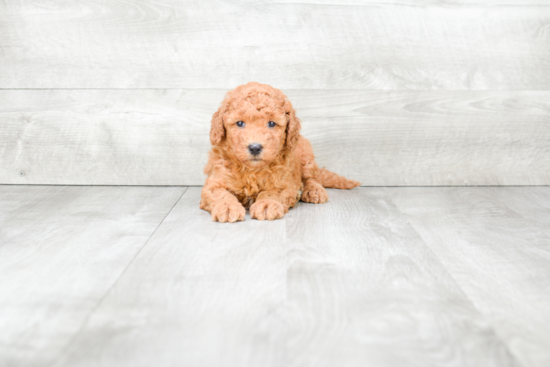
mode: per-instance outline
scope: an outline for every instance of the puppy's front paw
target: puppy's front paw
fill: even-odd
[[[317,204],[322,203],[326,203],[329,198],[328,194],[325,189],[319,185],[313,186],[306,186],[302,194],[301,200],[308,203],[313,203]]]
[[[228,222],[233,223],[237,221],[243,221],[245,218],[246,211],[244,207],[239,203],[231,203],[221,202],[215,205],[211,212],[212,218],[213,221],[224,222]]]
[[[250,212],[251,218],[262,220],[270,220],[279,219],[283,217],[285,213],[284,206],[279,202],[275,200],[268,199],[266,200],[260,200],[254,203],[250,208]]]

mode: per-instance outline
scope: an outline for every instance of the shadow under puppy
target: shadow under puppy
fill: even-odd
[[[328,201],[328,195],[325,188],[351,189],[360,185],[358,181],[350,180],[317,166],[310,142],[300,135],[300,121],[296,116],[291,103],[281,91],[270,86],[254,82],[250,82],[227,93],[220,107],[212,117],[210,136],[212,147],[205,170],[208,177],[202,190],[200,208],[210,212],[213,221],[226,222],[237,222],[245,219],[245,208],[249,208],[251,217],[260,220],[272,220],[281,218],[300,200],[310,203],[324,203]]]

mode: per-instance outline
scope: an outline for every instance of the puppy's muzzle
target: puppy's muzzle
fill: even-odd
[[[248,148],[249,152],[254,156],[258,156],[261,152],[263,148],[263,147],[261,144],[253,143],[248,146]]]

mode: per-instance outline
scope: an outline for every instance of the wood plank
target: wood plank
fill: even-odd
[[[538,230],[544,233],[550,238],[550,210],[549,187],[502,187],[497,190],[492,191],[491,194],[502,203],[515,212],[527,219],[536,223]]]
[[[68,345],[97,304],[118,278],[182,194],[185,188],[112,187],[96,187],[18,186],[0,186],[0,295],[0,365],[8,367],[15,366],[53,366],[52,362]]]
[[[519,365],[482,316],[465,296],[453,279],[394,205],[384,190],[379,188],[361,188],[353,191],[329,190],[330,200],[326,205],[302,204],[287,217],[287,236],[290,248],[290,265],[288,279],[288,341],[289,366],[423,366],[507,366]]]
[[[442,2],[423,1],[421,7],[411,2],[349,3],[345,5],[290,3],[267,3],[262,1],[216,2],[165,0],[155,2],[118,0],[101,1],[81,0],[72,2],[19,0],[0,3],[1,30],[0,87],[5,88],[213,88],[228,89],[251,80],[256,80],[288,89],[365,89],[464,90],[513,89],[548,90],[550,83],[550,50],[547,46],[547,30],[550,23],[550,7],[542,1],[530,1],[524,6],[494,6],[495,0],[479,5],[449,6]],[[519,4],[514,0],[503,4]]]
[[[208,136],[211,117],[223,98],[224,92],[199,93],[177,90],[120,91],[114,90],[60,90],[56,91],[0,91],[0,118],[2,122],[0,126],[0,169],[1,183],[112,185],[164,185],[203,184],[205,177],[202,172],[210,145]]]
[[[548,330],[550,319],[550,234],[547,227],[550,222],[550,188],[430,188],[386,189],[417,231],[475,305],[488,319],[497,333],[524,366],[542,367],[550,365],[550,334]]]
[[[303,135],[312,142],[319,164],[370,186],[439,185],[550,185],[550,124],[550,91],[425,91],[285,90],[302,120]],[[164,90],[36,90],[0,91],[0,183],[20,184],[185,185],[203,185],[205,177],[202,172],[210,145],[208,135],[210,119],[226,92],[219,90]]]
[[[301,203],[282,220],[267,223],[250,220],[235,224],[211,223],[209,214],[198,209],[200,188],[190,188],[170,211],[184,188],[0,186],[0,279],[10,279],[0,285],[0,366],[149,366],[153,365],[250,366],[484,366],[546,366],[549,354],[546,326],[548,315],[548,234],[546,224],[550,217],[550,188],[362,188],[351,191],[330,190],[331,202],[322,206]],[[135,241],[148,235],[155,226],[151,218],[171,211],[139,253]]]
[[[285,327],[282,313],[286,295],[286,270],[285,221],[263,222],[253,220],[247,215],[246,221],[233,224],[213,223],[209,214],[199,209],[200,188],[189,189],[89,320],[57,366],[215,366],[285,366]]]
[[[550,5],[549,0],[300,0],[299,3],[315,5],[338,5],[353,6],[376,5],[391,5],[436,6],[447,6],[451,7],[467,5],[468,6],[475,5],[488,6],[492,5],[499,6],[506,6],[545,5]],[[245,3],[250,5],[267,4],[296,4],[297,0],[241,0],[240,3]]]

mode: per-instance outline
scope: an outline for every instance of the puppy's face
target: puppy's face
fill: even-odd
[[[227,93],[219,109],[212,117],[212,126],[210,130],[210,141],[213,146],[223,146],[224,149],[247,167],[260,168],[269,165],[284,150],[291,151],[296,147],[300,134],[300,121],[297,117],[291,103],[281,91],[268,85],[253,82],[242,85]]]
[[[284,148],[286,135],[287,121],[286,115],[284,110],[272,107],[266,107],[262,108],[254,104],[254,101],[241,101],[237,100],[233,102],[233,107],[224,117],[224,121],[227,137],[227,147],[232,150],[236,158],[245,165],[254,168],[259,168],[270,164]]]
[[[227,94],[218,111],[213,114],[210,135],[210,139],[213,146],[223,145],[225,150],[246,166],[253,168],[259,168],[269,165],[283,150],[292,151],[296,146],[299,137],[300,123],[290,102],[280,90],[267,85],[254,82],[251,82],[236,88]]]

